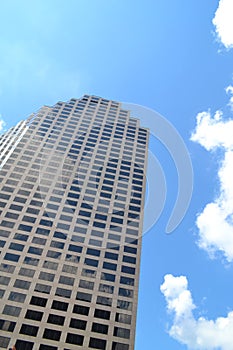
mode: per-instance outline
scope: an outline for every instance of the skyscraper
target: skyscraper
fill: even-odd
[[[139,275],[143,210],[145,191],[145,177],[148,141],[148,130],[139,126],[139,120],[130,117],[130,112],[122,108],[120,103],[93,96],[86,95],[81,98],[58,103],[52,107],[45,106],[0,137],[0,294],[0,349],[7,349],[15,345],[17,350],[94,349],[119,350],[134,350],[134,345]]]

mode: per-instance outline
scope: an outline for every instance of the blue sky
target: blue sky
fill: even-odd
[[[233,163],[231,134],[233,128],[231,123],[233,103],[232,96],[233,56],[233,15],[232,0],[211,1],[195,0],[154,0],[66,1],[11,1],[0,3],[0,116],[8,128],[38,109],[43,105],[52,105],[59,100],[66,100],[86,94],[93,94],[120,101],[141,105],[154,110],[171,122],[184,140],[191,158],[194,172],[194,186],[191,204],[179,227],[169,236],[164,231],[175,202],[177,191],[177,173],[172,157],[161,142],[152,137],[150,148],[163,169],[167,183],[167,196],[164,209],[158,221],[144,237],[143,245],[136,344],[135,350],[148,349],[164,350],[191,349],[209,350],[214,349],[233,350],[231,339],[233,332],[233,285],[232,281],[233,237],[232,215],[233,211],[233,196],[231,186],[231,171]]]

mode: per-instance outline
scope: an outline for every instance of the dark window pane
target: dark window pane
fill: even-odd
[[[34,326],[26,324],[22,324],[20,331],[21,334],[24,334],[32,336],[36,336],[38,332],[39,327],[38,326]]]
[[[106,348],[106,340],[99,339],[95,338],[90,338],[89,347],[97,349],[100,349],[105,350]]]
[[[65,317],[56,315],[54,314],[50,314],[48,318],[48,321],[46,322],[59,325],[63,325],[65,320]]]
[[[52,304],[52,309],[60,310],[62,311],[66,311],[68,307],[68,303],[62,302],[55,300],[54,300]]]
[[[92,326],[92,331],[95,332],[105,334],[109,333],[108,332],[108,325],[105,325],[97,323],[93,323]]]
[[[89,307],[78,305],[74,305],[73,310],[74,313],[85,315],[87,316],[89,312]]]
[[[27,310],[25,317],[25,318],[34,320],[39,321],[41,321],[43,314],[43,312],[32,310]]]
[[[80,329],[85,330],[86,328],[87,321],[76,319],[72,318],[70,322],[70,325],[68,325],[72,328]]]
[[[110,311],[103,310],[99,309],[95,309],[94,317],[101,318],[101,319],[105,319],[109,320],[110,318]]]
[[[45,298],[40,297],[32,296],[30,303],[31,305],[35,305],[43,307],[45,307],[47,302],[47,299]]]
[[[34,343],[32,342],[20,340],[17,340],[15,346],[17,350],[32,350],[33,348]]]
[[[84,336],[76,334],[68,333],[67,335],[66,342],[72,344],[81,345],[83,344]]]
[[[43,338],[48,339],[59,341],[60,340],[61,332],[62,331],[58,331],[53,329],[49,329],[45,328],[43,336]]]

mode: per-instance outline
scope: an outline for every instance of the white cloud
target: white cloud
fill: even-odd
[[[229,85],[226,89],[226,93],[231,95],[229,103],[229,107],[230,106],[233,112],[233,86]]]
[[[212,118],[210,112],[202,112],[197,115],[197,122],[195,131],[192,135],[191,140],[197,142],[209,151],[213,151],[217,149],[223,150],[224,154],[223,158],[220,163],[218,174],[220,188],[218,197],[212,202],[207,204],[204,209],[203,212],[198,215],[196,223],[199,230],[199,246],[207,251],[212,257],[217,252],[221,251],[228,261],[233,261],[233,191],[232,180],[233,158],[233,119],[224,120],[221,112],[218,110]],[[230,85],[226,90],[232,94],[233,89]]]
[[[0,133],[3,132],[6,124],[4,120],[2,118],[0,114]]]
[[[186,345],[189,349],[210,350],[233,350],[232,333],[233,335],[233,312],[229,312],[226,317],[220,317],[215,320],[208,320],[203,317],[196,319],[194,316],[192,310],[196,307],[194,306],[191,293],[188,289],[188,282],[185,276],[176,277],[170,274],[165,276],[164,281],[160,288],[166,299],[168,311],[174,314],[174,318],[172,326],[169,331],[169,335],[181,343]]]
[[[231,0],[220,0],[219,5],[214,17],[213,22],[218,38],[224,46],[228,49],[232,48],[233,46],[233,1]]]

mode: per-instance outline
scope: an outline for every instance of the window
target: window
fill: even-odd
[[[52,309],[60,310],[63,311],[67,311],[68,307],[68,303],[64,302],[59,302],[61,301],[54,300],[52,304]]]
[[[71,292],[73,291],[62,288],[59,288],[59,286],[56,290],[56,291],[55,295],[67,298],[70,298],[71,296]]]
[[[133,274],[134,276],[135,272],[135,268],[130,267],[126,266],[122,266],[121,271],[124,273]]]
[[[39,262],[39,259],[34,258],[30,257],[25,257],[24,262],[24,264],[33,265],[33,266],[37,266]]]
[[[70,325],[68,325],[72,328],[80,329],[85,330],[86,328],[87,321],[77,319],[71,318]]]
[[[33,305],[42,306],[40,307],[45,307],[47,303],[47,299],[40,297],[32,296],[31,299],[30,304]]]
[[[84,336],[76,334],[68,333],[66,339],[66,343],[74,344],[82,346],[81,345],[83,344]]]
[[[79,300],[87,302],[91,302],[92,296],[92,295],[87,293],[81,292],[77,292],[77,294],[76,299]]]
[[[19,251],[23,251],[24,247],[24,245],[16,243],[11,243],[9,247],[9,249],[11,249]]]
[[[122,338],[129,339],[130,337],[130,330],[128,329],[123,328],[119,327],[114,327],[114,336],[120,337]]]
[[[99,287],[99,291],[111,294],[113,294],[114,290],[114,286],[104,284],[100,284]]]
[[[57,270],[58,266],[58,263],[53,262],[49,261],[44,261],[43,266],[43,268],[55,270]]]
[[[72,265],[68,265],[64,264],[62,270],[62,272],[64,272],[72,274],[76,274],[78,269],[77,267]]]
[[[49,314],[49,316],[47,322],[50,323],[58,325],[63,325],[65,320],[65,317],[63,316],[61,316],[53,314]]]
[[[115,282],[115,275],[110,274],[106,273],[101,273],[101,279],[104,280],[108,281]]]
[[[95,309],[94,316],[94,317],[108,320],[110,319],[110,311],[98,309]]]
[[[20,334],[25,334],[31,336],[36,336],[38,332],[39,327],[38,326],[34,326],[26,324],[22,324],[20,331]]]
[[[56,350],[59,348],[56,347],[47,345],[41,344],[39,348],[39,350]]]
[[[74,278],[69,277],[65,276],[60,276],[59,281],[59,283],[65,284],[73,286],[74,282]]]
[[[106,252],[105,254],[105,258],[114,260],[118,260],[118,254],[113,253],[109,252]]]
[[[0,319],[0,328],[1,330],[6,331],[13,332],[16,324],[16,322],[13,322],[9,321]]]
[[[82,247],[71,244],[70,244],[68,248],[69,252],[70,251],[81,253],[82,251]]]
[[[3,285],[7,286],[9,284],[10,280],[10,278],[9,277],[1,276],[0,277],[0,284]]]
[[[18,279],[17,278],[14,284],[14,287],[27,290],[30,288],[31,282],[26,281]]]
[[[58,331],[53,329],[49,329],[45,328],[43,336],[44,337],[42,338],[49,339],[53,340],[58,341],[60,340],[61,332],[62,331]]]
[[[84,306],[80,305],[74,305],[73,309],[73,313],[81,314],[82,315],[86,315],[86,317],[89,313],[89,307]]]
[[[30,269],[26,268],[21,268],[19,272],[19,275],[30,277],[33,277],[35,273],[35,270]]]
[[[131,324],[131,315],[129,315],[121,313],[116,313],[115,320],[115,321],[120,322],[126,324]]]
[[[52,282],[54,280],[55,274],[53,274],[41,271],[39,275],[39,279]]]
[[[29,319],[37,321],[41,321],[41,320],[43,316],[43,312],[32,310],[27,310],[25,317],[27,319]]]
[[[105,340],[94,338],[90,337],[92,338],[90,338],[89,347],[97,349],[101,349],[105,350],[106,348],[106,340]]]
[[[28,252],[29,253],[37,255],[41,255],[43,251],[41,248],[33,247],[29,247]]]
[[[129,350],[129,345],[127,344],[120,343],[116,342],[113,342],[112,345],[112,349],[110,350]]]
[[[34,343],[32,342],[21,340],[17,340],[15,346],[17,350],[32,350],[33,348]]]
[[[112,298],[110,298],[102,296],[98,296],[97,299],[97,304],[108,306],[111,306],[112,304]]]
[[[45,245],[46,243],[46,239],[38,237],[33,237],[32,242],[32,243],[40,245]]]
[[[13,306],[7,305],[6,304],[3,310],[3,314],[4,314],[17,317],[19,316],[21,309],[21,308]]]
[[[121,296],[132,298],[133,298],[133,290],[131,290],[123,288],[119,288],[119,293],[117,293]]]
[[[22,241],[27,241],[29,237],[30,236],[23,234],[17,233],[14,235],[14,239]]]
[[[117,303],[117,308],[123,309],[126,310],[132,310],[132,303],[127,301],[122,300],[118,300]]]
[[[79,285],[80,288],[83,288],[93,290],[94,288],[94,282],[92,282],[85,280],[80,280]]]
[[[35,287],[35,291],[42,293],[49,294],[51,289],[51,286],[38,283],[37,283]]]
[[[105,334],[109,333],[108,332],[108,325],[101,324],[97,323],[93,323],[92,326],[92,331],[95,332]]]
[[[8,299],[9,300],[22,303],[25,301],[26,295],[21,293],[15,292],[11,292]]]
[[[98,260],[90,259],[91,258],[86,258],[84,262],[84,264],[95,267],[99,266],[98,265]]]
[[[106,262],[103,263],[103,268],[116,271],[117,267],[117,265],[112,263]]]

